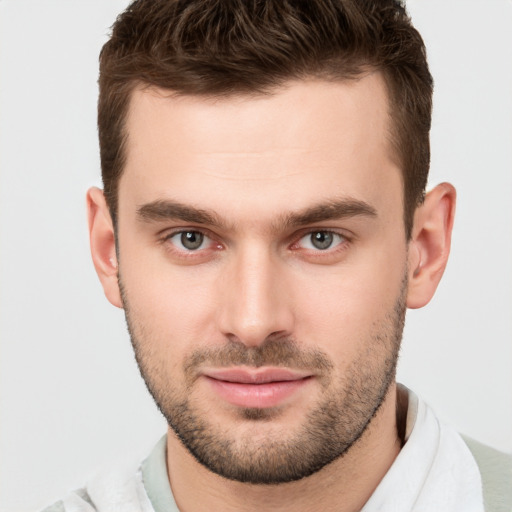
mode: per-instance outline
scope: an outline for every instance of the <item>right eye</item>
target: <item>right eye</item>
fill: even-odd
[[[166,237],[166,241],[170,242],[177,249],[181,251],[188,252],[197,251],[208,248],[213,242],[211,239],[199,231],[191,230],[186,230],[182,231],[176,232]]]

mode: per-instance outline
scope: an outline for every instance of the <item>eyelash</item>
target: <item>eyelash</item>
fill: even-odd
[[[222,244],[215,239],[209,232],[199,228],[189,229],[185,229],[176,229],[169,233],[167,233],[160,239],[161,243],[166,245],[167,249],[172,252],[177,253],[183,258],[196,258],[199,256],[203,256],[203,254],[208,248],[195,250],[177,249],[171,241],[171,239],[177,235],[188,233],[198,233],[210,240],[209,247],[216,245],[219,250],[223,248]]]
[[[341,232],[335,230],[316,228],[296,233],[290,238],[294,241],[288,244],[288,248],[307,251],[310,257],[322,258],[328,255],[333,255],[346,250],[348,245],[352,242],[352,238]],[[217,241],[215,237],[208,231],[201,228],[187,229],[180,228],[166,234],[160,239],[161,243],[166,245],[169,251],[179,255],[180,258],[200,258],[205,256],[205,252],[214,245],[217,250],[222,250],[224,247],[222,243]],[[177,249],[171,241],[173,237],[186,233],[198,233],[210,240],[209,247],[202,249],[195,250]],[[320,249],[309,249],[300,247],[299,243],[306,237],[316,233],[321,233],[340,237],[341,241],[333,247],[329,247],[324,250]]]
[[[332,254],[340,250],[345,249],[348,244],[351,240],[345,233],[341,233],[338,231],[327,229],[310,229],[310,230],[300,233],[300,236],[294,236],[296,241],[291,244],[291,248],[297,247],[300,249],[299,245],[302,240],[315,234],[321,233],[325,235],[330,235],[334,237],[338,237],[341,239],[339,243],[334,243],[334,247],[328,247],[323,250],[318,248],[314,249],[301,248],[304,250],[310,251],[317,256],[321,257],[323,255]]]

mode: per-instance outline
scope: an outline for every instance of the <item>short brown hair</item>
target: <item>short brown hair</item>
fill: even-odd
[[[112,35],[100,53],[98,120],[102,174],[106,199],[114,222],[116,217],[118,184],[124,165],[125,121],[132,91],[139,85],[157,86],[184,95],[219,95],[265,93],[289,80],[314,77],[329,80],[344,80],[359,77],[365,70],[381,71],[387,85],[390,100],[391,136],[395,156],[402,169],[404,188],[404,214],[406,234],[410,236],[415,208],[423,202],[430,161],[429,135],[432,103],[432,78],[429,72],[424,44],[420,35],[412,25],[404,6],[396,0],[135,0],[117,19],[112,28]]]

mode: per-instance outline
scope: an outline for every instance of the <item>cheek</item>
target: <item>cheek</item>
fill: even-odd
[[[401,294],[406,264],[406,253],[397,254],[382,251],[354,262],[325,272],[319,272],[313,277],[304,274],[297,278],[302,291],[297,302],[297,337],[305,341],[313,340],[323,349],[338,353],[341,358],[349,357],[358,350],[361,342],[371,337],[377,328],[393,314],[396,303]]]
[[[215,302],[212,297],[214,285],[212,272],[203,271],[190,267],[177,267],[170,264],[160,257],[154,258],[154,251],[139,250],[128,253],[126,258],[120,257],[120,273],[124,290],[128,304],[130,319],[136,334],[147,343],[151,343],[154,350],[158,350],[165,359],[170,351],[174,357],[189,350],[195,345],[199,346],[212,336],[212,307]]]

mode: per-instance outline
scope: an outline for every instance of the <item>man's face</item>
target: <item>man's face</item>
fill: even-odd
[[[386,396],[393,379],[405,308],[407,249],[404,231],[401,175],[390,150],[388,108],[384,83],[377,73],[358,80],[341,83],[294,82],[268,96],[215,98],[181,97],[153,89],[134,91],[127,123],[127,160],[119,187],[118,234],[119,276],[129,327],[141,371],[154,398],[178,437],[198,460],[212,470],[229,478],[257,483],[275,483],[294,480],[313,473],[348,450],[363,433]]]

